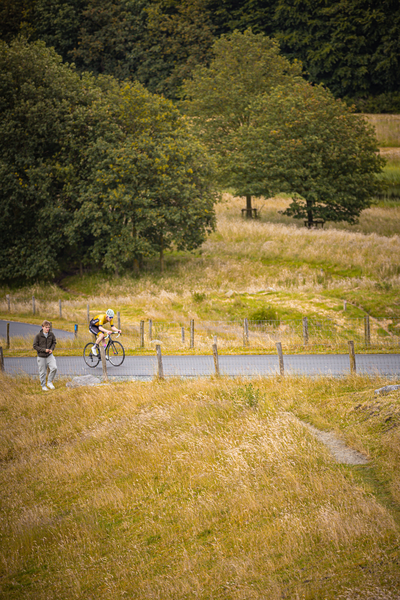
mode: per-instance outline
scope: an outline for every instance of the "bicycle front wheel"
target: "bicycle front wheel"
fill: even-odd
[[[83,357],[85,362],[88,367],[93,368],[97,366],[100,360],[99,351],[98,352],[97,356],[92,353],[92,351],[93,343],[88,343],[85,347],[83,353]]]
[[[119,366],[123,363],[125,356],[125,352],[122,344],[116,341],[111,341],[107,349],[107,354],[110,363],[114,366]]]

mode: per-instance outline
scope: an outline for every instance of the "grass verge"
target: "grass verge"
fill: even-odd
[[[400,393],[377,399],[372,391],[385,380],[357,377],[341,379],[311,379],[204,380],[117,384],[85,389],[60,388],[49,394],[38,393],[38,385],[30,380],[2,377],[0,382],[1,532],[2,536],[0,594],[9,600],[56,598],[60,600],[90,598],[94,600],[131,598],[177,600],[185,598],[251,600],[290,598],[327,599],[396,598],[400,584],[398,511],[400,502],[399,453]],[[311,436],[302,421],[333,432],[371,459],[367,467],[353,467],[337,464],[326,448]]]

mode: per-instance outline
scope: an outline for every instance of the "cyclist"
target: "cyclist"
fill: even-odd
[[[92,353],[97,356],[99,345],[108,333],[108,331],[102,326],[109,323],[112,330],[121,334],[121,330],[114,326],[113,323],[114,312],[112,309],[108,309],[105,314],[100,314],[93,318],[90,322],[89,327],[89,331],[97,337],[96,341],[92,348]]]

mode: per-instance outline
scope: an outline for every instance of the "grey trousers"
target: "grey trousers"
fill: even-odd
[[[57,367],[55,358],[53,354],[50,354],[46,357],[37,357],[39,372],[40,382],[42,387],[46,385],[46,381],[47,367],[49,367],[50,371],[48,379],[49,382],[52,382],[57,372]]]

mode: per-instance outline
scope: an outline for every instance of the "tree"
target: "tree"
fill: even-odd
[[[74,62],[79,71],[88,70],[95,74],[108,74],[120,80],[139,80],[152,92],[161,93],[170,98],[177,98],[182,79],[189,74],[194,65],[206,61],[214,37],[213,28],[206,6],[206,0],[186,0],[179,2],[168,0],[51,0],[36,0],[32,2],[25,0],[0,0],[0,12],[8,22],[9,27],[0,28],[0,37],[9,41],[22,32],[32,40],[42,40],[62,56],[64,62]]]
[[[3,143],[0,148],[0,219],[1,225],[0,278],[10,280],[53,276],[63,268],[74,268],[80,264],[120,268],[142,260],[174,245],[182,250],[198,247],[214,224],[214,192],[209,184],[211,164],[203,148],[191,135],[184,120],[171,102],[149,93],[139,84],[122,86],[112,77],[80,76],[73,67],[62,64],[61,58],[41,42],[30,44],[23,40],[16,40],[10,46],[0,43],[0,133]]]
[[[232,185],[231,168],[227,168],[227,156],[234,162],[236,154],[239,150],[237,144],[237,134],[242,128],[247,126],[251,117],[250,106],[253,100],[261,94],[268,92],[278,85],[292,85],[301,74],[301,66],[296,62],[292,64],[280,54],[277,42],[261,34],[253,34],[251,30],[246,30],[243,34],[236,31],[215,41],[212,49],[214,56],[208,67],[197,66],[194,70],[192,79],[186,81],[183,88],[186,95],[184,110],[192,118],[199,136],[206,144],[210,151],[216,158],[218,165],[218,183],[226,188]],[[252,192],[243,188],[243,195],[249,196]],[[248,216],[251,216],[251,203],[248,203]]]
[[[333,2],[322,0],[304,0],[290,3],[285,0],[277,0],[274,13],[274,33],[279,41],[284,54],[290,58],[297,58],[302,61],[311,81],[325,84],[337,97],[376,94],[399,90],[400,60],[400,10],[398,0],[383,0],[377,3],[372,0],[337,0]]]
[[[191,250],[199,246],[214,226],[214,214],[213,205],[215,197],[210,181],[212,165],[203,148],[193,137],[177,109],[166,99],[152,95],[139,84],[126,84],[120,89],[109,90],[109,99],[124,137],[117,144],[114,138],[99,138],[89,150],[89,159],[92,164],[93,177],[82,189],[82,203],[80,209],[75,213],[71,231],[89,230],[96,239],[90,251],[93,260],[109,268],[138,267],[146,257],[159,253],[162,267],[164,251],[173,245],[179,250]]]
[[[249,110],[250,116],[248,125],[239,130],[235,138],[238,150],[227,158],[227,167],[232,173],[231,180],[239,194],[247,190],[256,195],[270,196],[280,192],[290,193],[294,199],[284,214],[306,220],[310,228],[316,218],[332,221],[356,222],[362,210],[369,207],[379,188],[377,176],[384,162],[379,155],[375,134],[362,117],[354,115],[346,105],[321,86],[313,86],[305,82],[299,82],[289,88],[280,86],[254,100]]]
[[[16,40],[8,47],[4,42],[0,42],[0,133],[2,141],[0,152],[0,175],[2,183],[0,195],[1,249],[0,278],[30,278],[53,275],[58,271],[67,251],[71,254],[64,230],[76,205],[76,195],[65,195],[66,183],[77,177],[82,177],[83,166],[79,158],[82,144],[90,133],[91,120],[88,109],[99,94],[89,77],[82,81],[75,71],[62,64],[60,57],[40,43],[30,45],[25,40]]]

